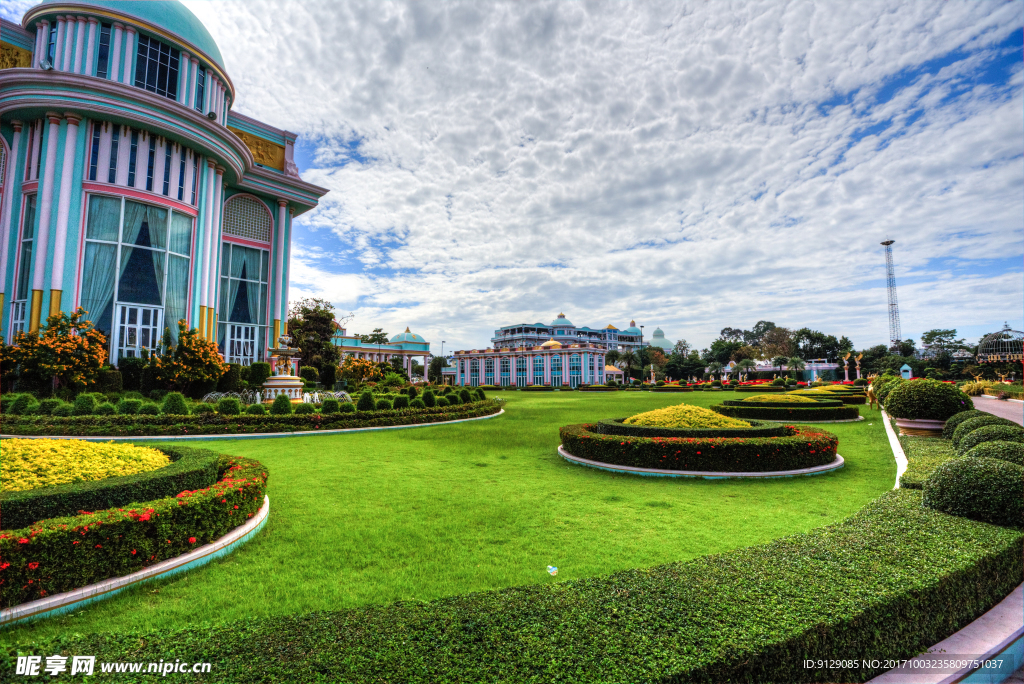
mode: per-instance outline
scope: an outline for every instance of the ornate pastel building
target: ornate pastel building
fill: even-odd
[[[603,384],[605,380],[605,355],[607,351],[604,346],[585,342],[575,342],[567,339],[565,345],[553,338],[536,346],[503,347],[480,350],[456,351],[452,360],[455,384],[468,386],[489,385],[511,386],[548,385],[555,387],[567,386],[574,388],[582,384]]]
[[[293,158],[295,135],[230,110],[237,95],[215,41],[195,16],[178,1],[46,0],[26,11],[20,26],[3,21],[0,41],[0,331],[9,340],[18,330],[36,330],[48,315],[82,306],[110,341],[110,361],[157,347],[166,327],[174,339],[179,318],[217,342],[227,361],[247,364],[263,358],[287,319],[290,246],[293,217],[313,208],[326,190],[300,180]]]
[[[427,382],[427,373],[431,357],[430,352],[430,344],[421,336],[411,332],[407,326],[405,332],[392,336],[388,342],[380,344],[364,342],[358,334],[348,335],[346,330],[335,322],[335,333],[332,338],[332,344],[340,348],[342,361],[348,356],[379,362],[390,362],[396,357],[402,359],[402,365],[409,377],[413,377],[413,360],[419,358],[423,368],[423,379]]]
[[[563,344],[581,343],[603,345],[607,350],[634,351],[648,344],[642,340],[642,332],[632,320],[628,329],[621,330],[610,324],[604,328],[594,329],[587,327],[577,327],[567,320],[564,313],[560,313],[553,322],[546,325],[542,323],[509,325],[498,329],[490,341],[493,347],[530,346],[538,345],[551,338]]]

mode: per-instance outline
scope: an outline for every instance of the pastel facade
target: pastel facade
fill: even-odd
[[[523,387],[533,385],[549,385],[555,387],[577,387],[583,384],[603,384],[605,380],[605,355],[607,351],[603,345],[571,342],[568,338],[564,345],[552,338],[542,344],[530,346],[490,348],[482,350],[456,351],[451,361],[454,374],[455,384],[462,386],[494,385]]]
[[[0,331],[9,341],[17,331],[38,329],[48,315],[81,307],[110,340],[110,361],[158,347],[166,328],[175,339],[178,319],[216,342],[227,361],[247,364],[264,358],[286,323],[292,222],[294,217],[314,207],[326,190],[300,180],[293,158],[296,135],[230,110],[237,95],[214,39],[180,2],[92,0],[77,2],[46,0],[24,14],[21,27],[4,21],[0,38],[0,137],[2,141],[0,220]]]
[[[335,323],[335,333],[331,340],[335,347],[340,347],[342,363],[348,356],[378,362],[390,362],[395,358],[400,358],[407,375],[412,378],[413,361],[417,360],[423,365],[423,380],[427,381],[427,373],[431,357],[430,352],[430,344],[421,336],[411,332],[407,326],[405,332],[392,336],[388,342],[380,344],[363,342],[358,334],[348,335],[346,330]]]
[[[621,330],[610,324],[604,328],[575,327],[561,312],[554,321],[546,325],[542,323],[509,325],[498,329],[490,341],[494,348],[540,345],[550,338],[564,344],[595,344],[604,346],[607,350],[628,351],[635,351],[649,344],[642,340],[642,333],[633,320],[627,329]]]

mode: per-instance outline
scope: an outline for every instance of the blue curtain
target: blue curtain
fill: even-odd
[[[113,242],[117,242],[118,229],[120,218],[121,200],[116,198],[93,195],[89,200],[87,231],[86,237],[90,239],[103,240]]]
[[[192,226],[192,218],[186,215],[176,212],[172,212],[170,230],[169,248],[171,252],[184,255],[191,255]]]
[[[82,307],[89,312],[89,318],[97,328],[109,336],[111,331],[116,257],[116,246],[100,243],[86,242],[84,268],[82,276]]]
[[[189,262],[188,258],[176,256],[172,254],[169,258],[167,280],[165,312],[165,325],[169,328],[171,337],[176,345],[178,337],[178,320],[186,318],[188,286]]]

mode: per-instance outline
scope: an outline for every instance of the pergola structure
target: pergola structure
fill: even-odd
[[[1024,363],[1024,332],[1013,330],[1005,323],[1004,328],[1000,331],[985,336],[979,344],[977,359],[978,363],[1010,363],[1015,362]]]

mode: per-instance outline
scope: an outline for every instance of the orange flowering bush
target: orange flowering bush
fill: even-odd
[[[53,380],[57,386],[78,390],[84,389],[95,384],[100,370],[107,358],[107,340],[104,334],[94,328],[92,322],[83,319],[88,312],[80,307],[70,314],[62,312],[48,317],[45,327],[35,332],[20,332],[14,337],[12,346],[5,346],[0,357],[0,363],[16,366],[20,375],[33,376],[39,380]]]
[[[365,380],[381,380],[384,376],[378,364],[367,359],[359,359],[352,356],[347,356],[344,360],[341,366],[341,373],[343,378],[352,379],[358,382]]]
[[[194,383],[215,382],[228,370],[228,366],[223,363],[215,343],[200,338],[197,329],[189,329],[185,320],[178,320],[178,345],[170,344],[165,337],[166,351],[161,355],[154,354],[150,356],[149,364],[153,374],[153,379],[159,386],[184,391]]]

